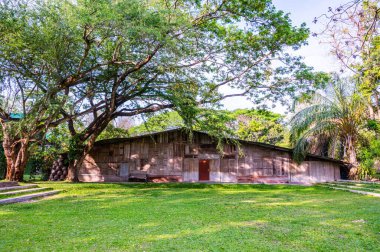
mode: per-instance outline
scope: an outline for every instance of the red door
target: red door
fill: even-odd
[[[210,173],[209,160],[200,160],[199,163],[199,180],[205,181],[209,181],[210,175]]]

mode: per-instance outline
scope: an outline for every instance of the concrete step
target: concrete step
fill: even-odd
[[[5,187],[17,186],[19,185],[18,182],[12,181],[4,181],[0,182],[0,188]]]
[[[4,187],[0,188],[0,192],[5,191],[19,190],[33,188],[38,187],[38,185],[32,184],[27,184],[29,185],[18,186]]]
[[[49,191],[32,194],[20,196],[11,198],[3,199],[0,200],[0,205],[15,203],[18,203],[27,201],[38,198],[54,195],[59,193],[61,191],[59,190],[52,190],[54,191]]]
[[[339,182],[351,183],[355,183],[360,184],[360,183],[365,184],[376,184],[380,185],[380,182],[376,181],[369,181],[353,180],[336,180]]]
[[[335,187],[339,187],[344,188],[357,190],[362,191],[367,191],[376,193],[380,193],[380,187],[371,187],[363,185],[351,185],[335,183],[328,183],[327,186]]]
[[[364,189],[368,190],[379,191],[380,193],[380,187],[376,187],[376,186],[374,187],[362,185],[352,185],[346,184],[332,183],[328,183],[326,184],[330,186],[345,187],[355,189]]]
[[[16,190],[4,192],[0,193],[0,196],[5,195],[13,195],[23,193],[27,193],[46,190],[49,188],[37,188],[39,187],[35,188],[20,190]]]
[[[327,186],[329,188],[336,190],[341,190],[350,192],[360,194],[366,195],[370,195],[375,197],[379,197],[380,199],[380,193],[368,192],[366,191],[354,190],[346,188],[337,187]]]

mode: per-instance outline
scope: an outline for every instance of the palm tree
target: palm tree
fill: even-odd
[[[328,156],[336,158],[343,158],[344,161],[349,162],[352,166],[350,173],[353,177],[356,175],[358,162],[356,149],[360,135],[360,131],[366,118],[366,105],[365,101],[352,82],[335,80],[329,89],[326,90],[324,95],[320,94],[316,94],[310,100],[308,104],[298,104],[304,107],[296,113],[290,121],[291,129],[291,140],[294,146],[294,156],[297,161],[302,161],[305,157],[307,152],[319,145],[319,146],[328,144]]]

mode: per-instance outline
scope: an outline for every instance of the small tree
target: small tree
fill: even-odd
[[[357,159],[357,149],[361,130],[365,121],[366,115],[366,104],[363,98],[354,85],[336,80],[331,87],[331,89],[326,92],[327,96],[317,94],[311,99],[310,103],[305,104],[303,108],[294,115],[290,122],[291,128],[291,139],[294,145],[294,153],[296,160],[301,161],[315,144],[327,143],[329,147],[329,157],[342,158],[352,165],[351,174],[352,177],[356,176],[357,168],[358,164]],[[343,153],[339,152],[343,149]]]

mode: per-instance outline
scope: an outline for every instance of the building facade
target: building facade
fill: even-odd
[[[86,158],[79,172],[79,180],[86,182],[120,182],[136,179],[157,182],[175,181],[182,182],[195,182],[200,181],[223,182],[289,183],[308,183],[332,181],[340,179],[341,168],[345,166],[341,161],[309,154],[304,162],[298,164],[292,160],[292,150],[267,144],[237,140],[233,141],[226,140],[221,148],[217,148],[217,141],[204,132],[194,132],[190,142],[187,132],[181,129],[175,129],[131,138],[113,139],[98,141],[91,152]]]

